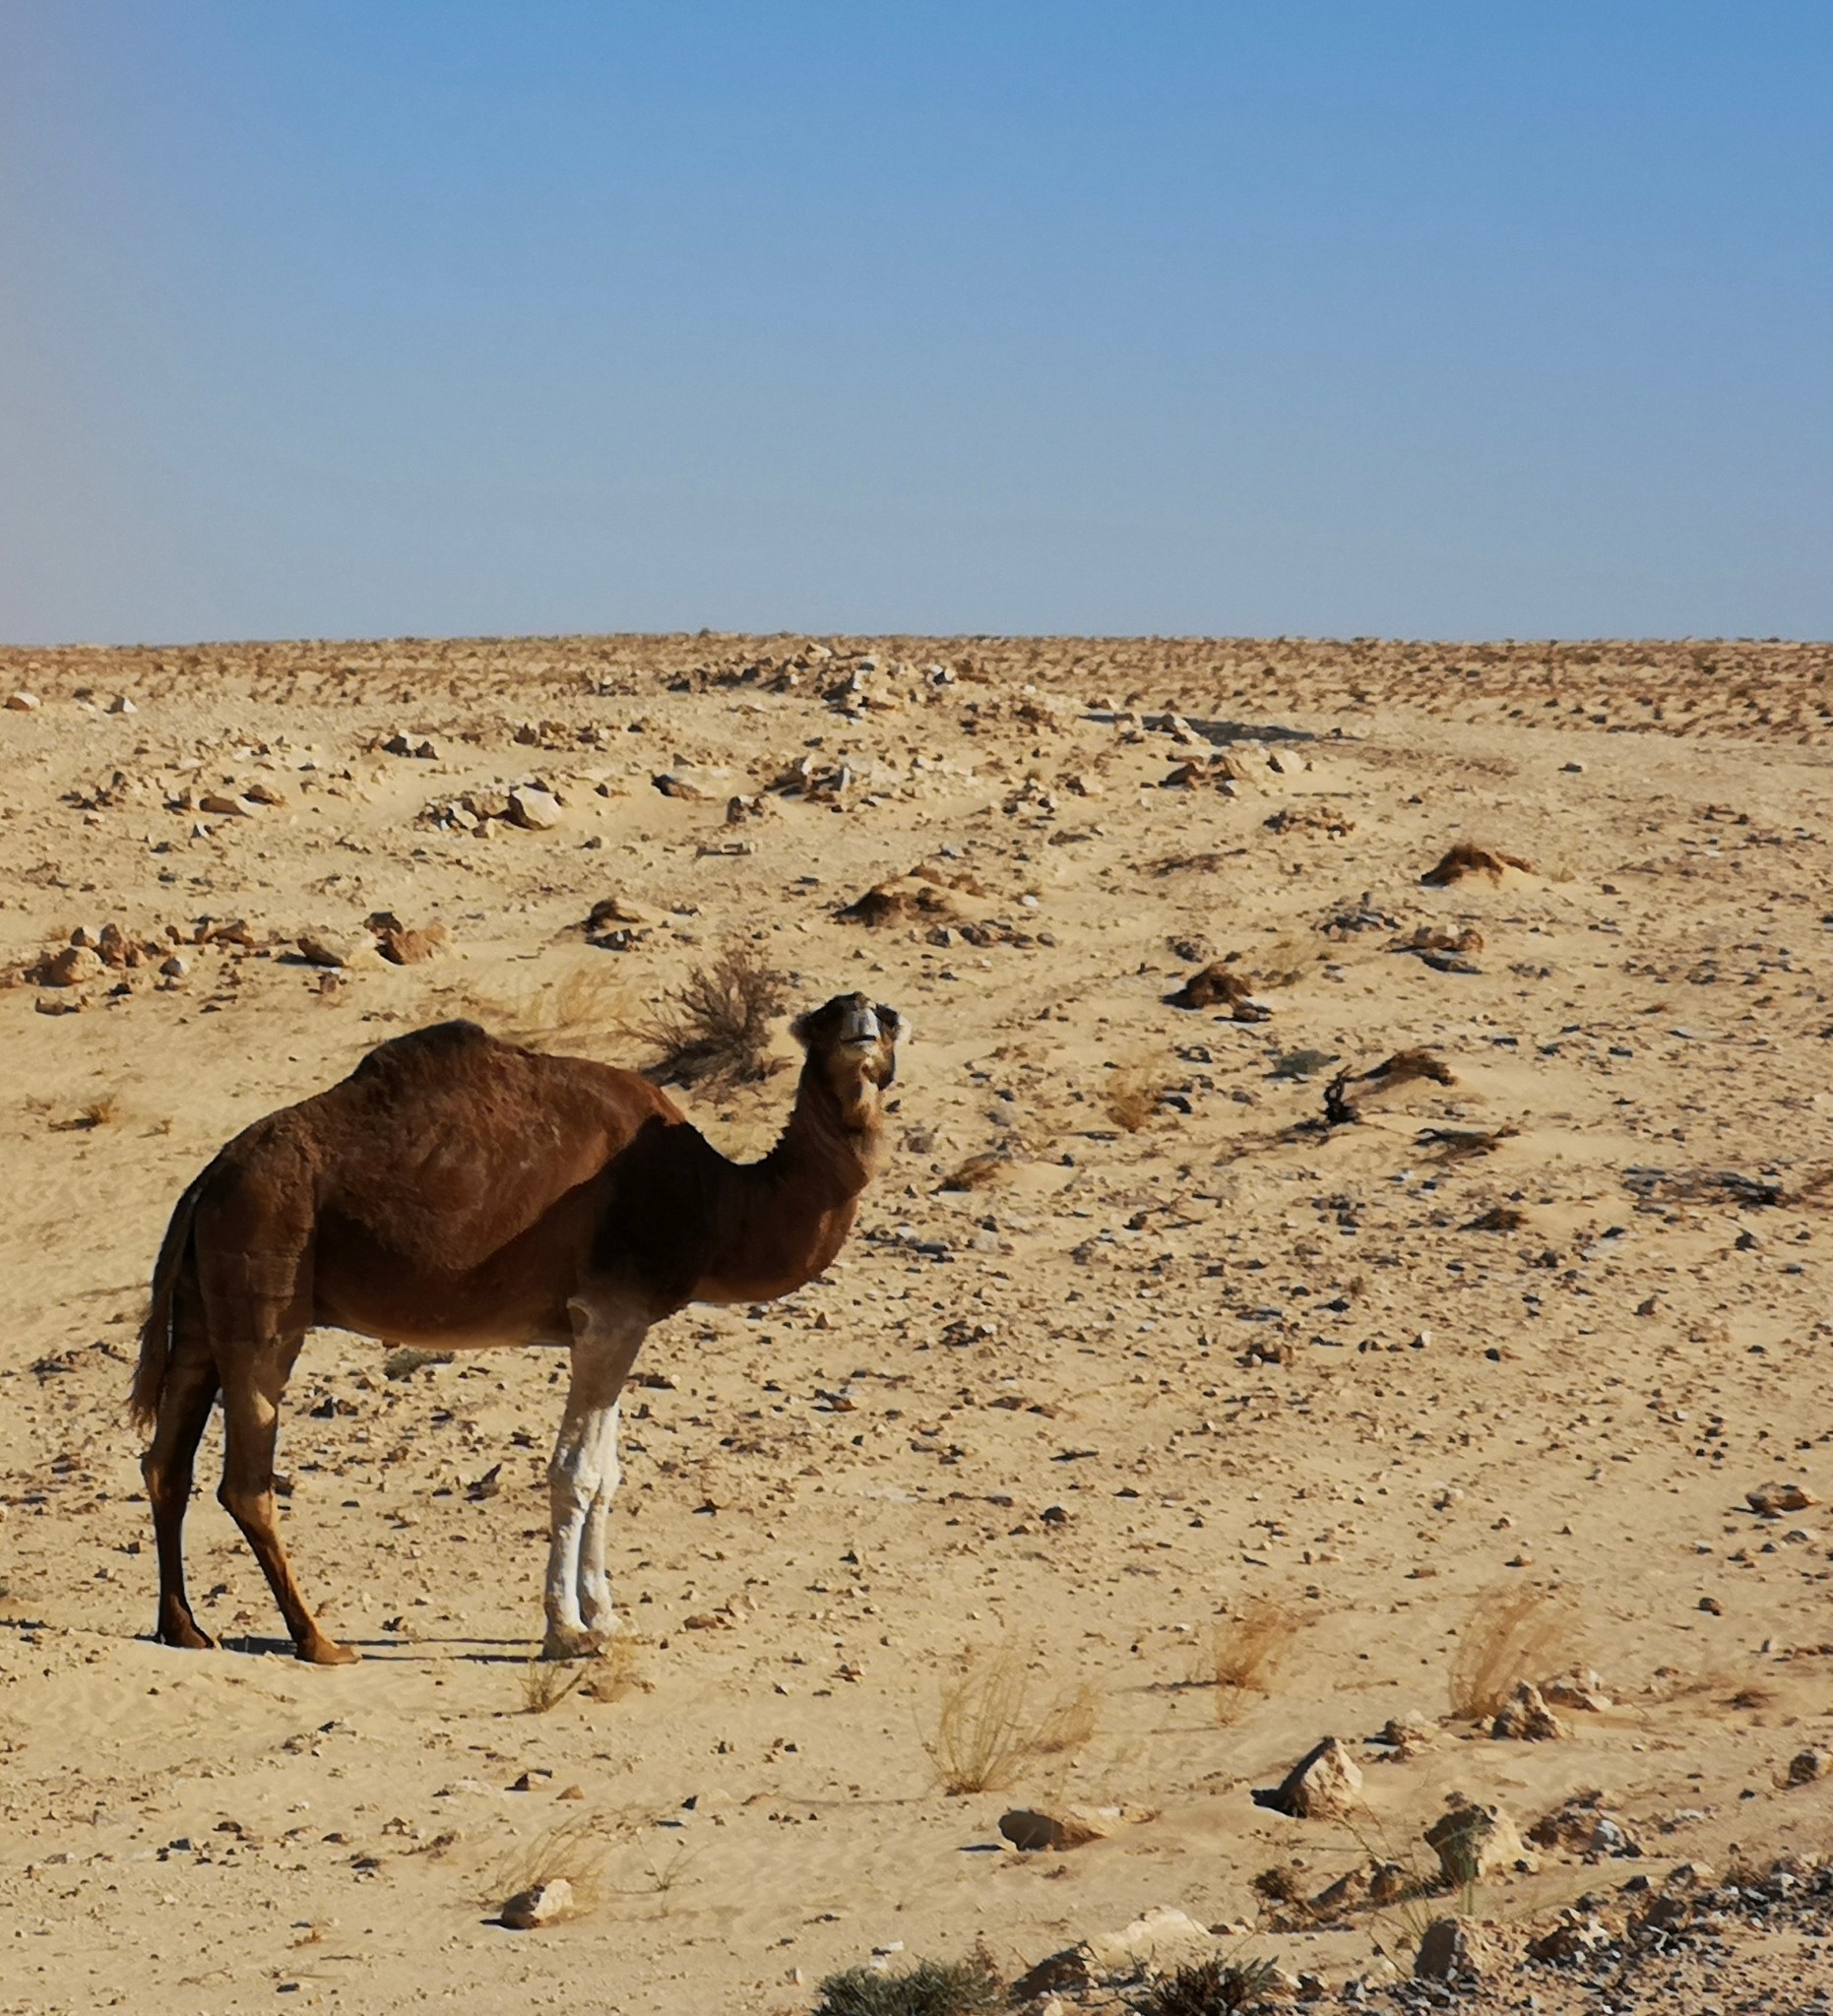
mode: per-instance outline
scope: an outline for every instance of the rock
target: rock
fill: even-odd
[[[42,703],[36,695],[23,689],[11,693],[4,704],[9,711],[24,712],[37,711]]]
[[[537,831],[550,830],[560,824],[563,814],[559,801],[551,792],[531,784],[514,788],[508,794],[508,816],[513,823],[528,830]]]
[[[1415,1979],[1454,1982],[1478,1982],[1493,1968],[1496,1956],[1492,1944],[1476,1924],[1465,1919],[1446,1917],[1430,1922],[1421,1939],[1413,1968]]]
[[[652,778],[653,788],[663,795],[684,800],[704,801],[708,794],[689,781],[673,773],[663,773]]]
[[[1340,1816],[1359,1805],[1363,1780],[1359,1769],[1344,1744],[1335,1736],[1327,1736],[1296,1762],[1279,1787],[1251,1794],[1256,1804],[1299,1818],[1327,1818]]]
[[[573,1885],[565,1877],[557,1877],[535,1885],[513,1896],[501,1908],[499,1919],[504,1926],[515,1929],[530,1929],[553,1922],[571,1913],[576,1903]]]
[[[423,739],[416,741],[404,731],[398,730],[382,744],[383,750],[388,753],[424,760],[436,760],[438,752],[431,740]]]
[[[1453,1804],[1424,1834],[1423,1839],[1436,1855],[1445,1880],[1457,1889],[1490,1875],[1534,1866],[1513,1820],[1497,1805]]]
[[[1800,1482],[1777,1482],[1773,1481],[1746,1492],[1746,1502],[1753,1512],[1766,1518],[1809,1508],[1820,1501]]]
[[[1617,1820],[1605,1812],[1606,1796],[1602,1790],[1592,1789],[1575,1793],[1562,1803],[1538,1819],[1528,1831],[1528,1840],[1538,1846],[1582,1854],[1592,1860],[1607,1858],[1640,1858],[1642,1847]]]
[[[1786,1784],[1792,1788],[1812,1784],[1828,1774],[1833,1768],[1833,1756],[1819,1750],[1807,1749],[1797,1754],[1790,1762],[1786,1777]]]
[[[255,804],[272,808],[284,807],[288,801],[278,789],[262,781],[257,780],[246,787],[241,794],[244,799]]]
[[[1603,1713],[1612,1706],[1612,1697],[1605,1691],[1601,1676],[1594,1670],[1582,1669],[1545,1683],[1543,1690],[1546,1700],[1553,1705],[1590,1713]]]
[[[1142,1972],[1169,1973],[1216,1956],[1220,1943],[1206,1928],[1177,1908],[1155,1907],[1121,1930],[1097,1935],[1083,1942],[1080,1949],[1095,1980],[1131,1980]]]
[[[110,702],[107,709],[108,714],[116,716],[130,716],[139,712],[137,705],[127,695],[116,695]]]
[[[1493,1738],[1532,1741],[1562,1739],[1569,1732],[1552,1713],[1537,1686],[1524,1680],[1494,1719],[1490,1730]]]
[[[295,942],[299,955],[311,965],[340,968],[349,966],[355,947],[343,938],[323,931],[307,931],[299,935]]]
[[[97,951],[86,945],[72,944],[49,956],[41,965],[38,976],[41,983],[56,986],[74,986],[93,980],[104,972],[104,962]]]
[[[251,815],[251,807],[243,798],[217,791],[208,791],[201,794],[197,802],[199,810],[217,816],[246,817]]]
[[[1106,1837],[1121,1818],[1120,1808],[1100,1809],[1069,1806],[1054,1811],[1043,1808],[1015,1808],[1003,1814],[998,1824],[1000,1835],[1020,1851],[1067,1851]]]
[[[1526,1951],[1530,1959],[1557,1964],[1583,1958],[1608,1948],[1612,1943],[1611,1931],[1596,1915],[1576,1908],[1563,1910],[1554,1927],[1529,1942]]]
[[[1391,1746],[1399,1758],[1409,1757],[1435,1740],[1439,1732],[1437,1726],[1419,1716],[1411,1715],[1388,1719],[1375,1740]]]
[[[160,962],[158,969],[160,975],[169,979],[181,979],[187,976],[190,971],[189,963],[179,953],[172,953]]]
[[[422,963],[444,949],[449,939],[445,925],[436,922],[420,928],[409,928],[393,913],[379,912],[369,915],[365,926],[374,933],[381,956],[393,964],[402,966]]]

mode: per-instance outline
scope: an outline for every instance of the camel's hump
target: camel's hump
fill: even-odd
[[[352,1078],[366,1078],[402,1070],[460,1063],[493,1049],[508,1048],[477,1024],[465,1019],[454,1019],[419,1029],[386,1040],[370,1051],[351,1072]]]

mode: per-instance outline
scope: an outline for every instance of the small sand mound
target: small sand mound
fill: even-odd
[[[1446,851],[1437,863],[1421,877],[1422,884],[1430,886],[1449,886],[1468,877],[1481,874],[1499,882],[1509,870],[1531,875],[1537,872],[1526,858],[1484,847],[1472,842],[1459,842]]]

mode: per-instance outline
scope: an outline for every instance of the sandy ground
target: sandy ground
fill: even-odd
[[[1351,1998],[1409,1969],[1420,1906],[1354,1910],[1317,1924],[1253,1886],[1308,1897],[1372,1858],[1430,1867],[1420,1837],[1454,1792],[1531,1822],[1593,1788],[1640,1859],[1549,1847],[1468,1901],[1512,1948],[1589,1892],[1615,1925],[1676,1862],[1754,1865],[1833,1848],[1833,1777],[1788,1785],[1791,1758],[1833,1750],[1833,1523],[1818,1503],[1761,1518],[1745,1493],[1779,1481],[1833,1497],[1833,1326],[1826,1318],[1832,651],[1773,645],[1531,647],[705,637],[0,653],[0,683],[42,704],[0,713],[0,1052],[8,1198],[0,1287],[0,2009],[221,2012],[276,2008],[804,2012],[833,1969],[986,1948],[1007,1974],[1165,1906]],[[122,1405],[151,1259],[179,1189],[238,1127],[334,1080],[389,1034],[454,1013],[632,1062],[645,1007],[734,939],[788,974],[798,1006],[859,984],[916,1019],[883,1172],[832,1273],[783,1304],[687,1313],[654,1335],[632,1393],[612,1556],[626,1649],[542,1711],[535,1667],[558,1358],[531,1350],[388,1372],[384,1346],[332,1332],[310,1342],[282,1434],[286,1535],[305,1588],[365,1663],[333,1672],[293,1664],[258,1571],[214,1499],[215,1427],[190,1527],[192,1586],[221,1653],[156,1647],[149,1517]],[[1453,1663],[1498,1585],[1558,1591],[1570,1634],[1518,1678],[1594,1668],[1598,1706],[1560,1707],[1561,1739],[1507,1741],[1451,1715]],[[951,1796],[933,1762],[939,1700],[965,1660],[1002,1652],[1029,1673],[1031,1715],[1080,1689],[1093,1734],[1021,1763],[1009,1788]],[[1668,2005],[1801,2007],[1833,1966],[1815,1932],[1734,1924]],[[1344,1820],[1289,1819],[1250,1798],[1327,1733],[1360,1764],[1361,1800]],[[728,1153],[759,1154],[788,1111],[791,1077],[681,1097]],[[1265,1598],[1297,1625],[1262,1691],[1218,1689],[1213,1645]],[[1020,1855],[996,1829],[1008,1805],[1053,1800],[1124,1809],[1106,1840]],[[376,912],[450,934],[437,956],[398,968],[366,950],[333,977],[295,953],[302,932],[366,947]],[[110,924],[151,951],[61,987],[20,976],[45,953]],[[578,1878],[579,1915],[534,1933],[490,1922],[506,1891],[541,1872]],[[1455,1080],[1348,1088],[1360,1120],[1323,1124],[1327,1083],[1422,1045]],[[1270,1019],[1167,1005],[1180,980],[1231,954]],[[1496,2006],[1601,2006],[1546,1966],[1501,1982]],[[1530,863],[1433,888],[1420,878],[1459,841]],[[546,831],[486,816],[528,783],[563,801]],[[925,863],[877,926],[840,910]],[[637,919],[601,946],[579,926],[608,897]],[[1432,1732],[1402,1756],[1368,1738],[1408,1715]],[[1394,945],[1426,926],[1441,966]]]

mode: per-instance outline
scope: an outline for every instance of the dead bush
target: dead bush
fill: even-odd
[[[1280,1667],[1301,1628],[1297,1614],[1276,1599],[1261,1598],[1248,1605],[1239,1616],[1223,1619],[1213,1627],[1207,1669],[1199,1677],[1215,1686],[1215,1720],[1226,1726],[1237,1721],[1246,1708],[1248,1695],[1269,1693]]]
[[[1463,1720],[1487,1721],[1495,1716],[1523,1682],[1536,1684],[1580,1663],[1576,1621],[1571,1606],[1551,1591],[1510,1583],[1497,1585],[1480,1595],[1461,1633],[1450,1675],[1450,1703],[1453,1714]]]
[[[746,945],[729,943],[711,966],[694,968],[680,987],[664,992],[656,1009],[634,1032],[653,1051],[643,1073],[657,1083],[706,1084],[757,1082],[769,1074],[766,1056],[771,1021],[788,1006],[788,980]]]
[[[1010,1644],[994,1652],[966,1658],[959,1671],[942,1686],[934,1735],[926,1745],[946,1793],[958,1796],[1005,1788],[1036,1756],[1068,1754],[1093,1738],[1097,1720],[1095,1691],[1086,1685],[1041,1700],[1039,1684],[1031,1671],[1031,1648]]]
[[[1107,1116],[1118,1126],[1128,1133],[1140,1132],[1157,1112],[1162,1102],[1167,1082],[1163,1068],[1153,1062],[1139,1062],[1114,1068],[1108,1080],[1105,1102]]]
[[[996,1150],[973,1156],[963,1162],[938,1184],[938,1189],[947,1192],[966,1192],[989,1185],[1010,1169],[1010,1158]]]

